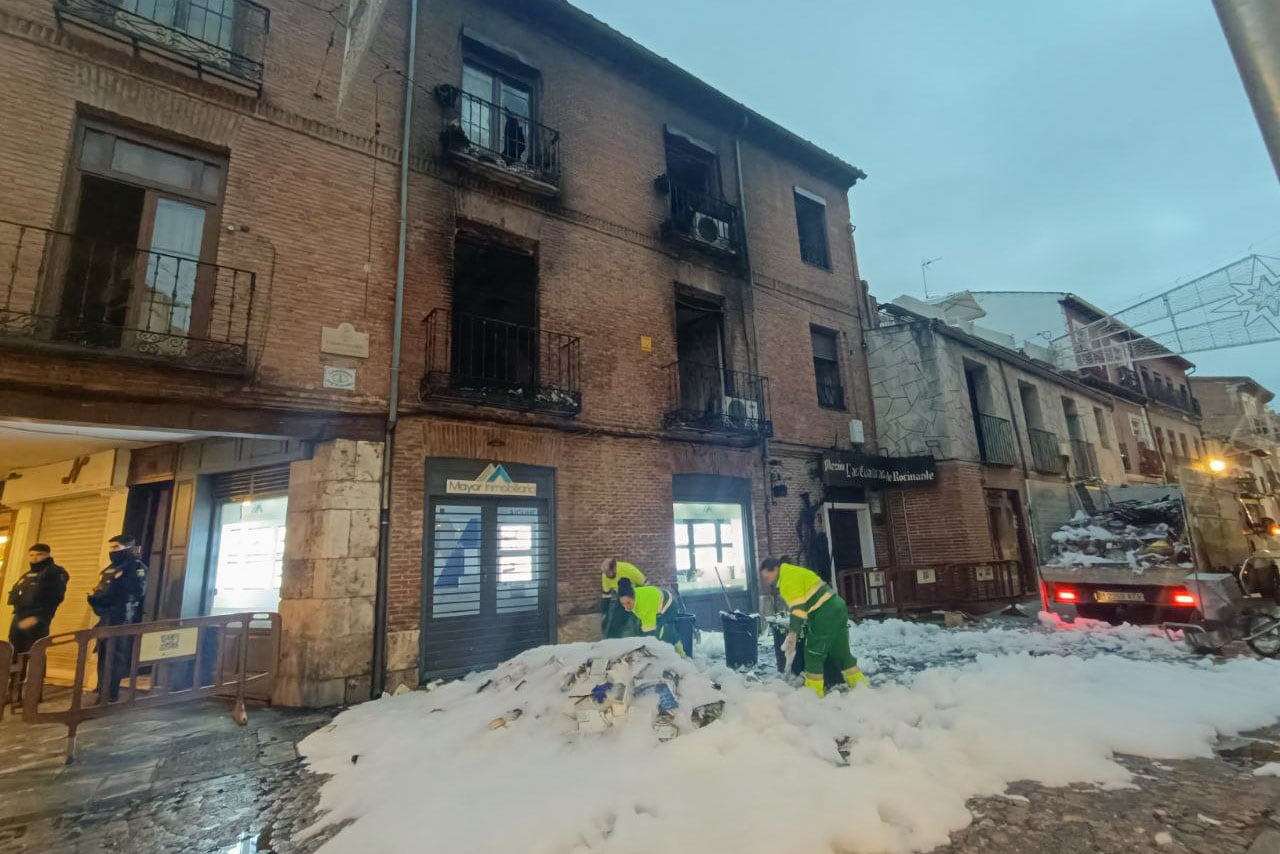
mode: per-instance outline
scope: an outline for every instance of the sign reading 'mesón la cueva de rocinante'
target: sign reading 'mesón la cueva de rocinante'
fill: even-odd
[[[929,486],[936,482],[937,474],[935,461],[932,456],[889,457],[845,452],[823,454],[821,462],[822,483],[830,486],[909,487]]]

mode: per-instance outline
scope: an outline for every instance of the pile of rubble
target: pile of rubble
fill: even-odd
[[[540,667],[528,667],[520,658],[503,664],[475,690],[477,695],[499,689],[502,694],[528,697],[527,703],[509,709],[489,722],[490,731],[506,728],[530,714],[536,718],[563,713],[569,728],[582,735],[598,734],[626,723],[633,713],[635,700],[652,694],[657,700],[656,714],[651,725],[661,741],[668,741],[678,736],[682,728],[700,728],[720,718],[724,708],[724,700],[707,700],[707,687],[718,693],[719,684],[700,685],[692,692],[697,703],[686,701],[682,715],[682,666],[670,666],[649,642],[618,653],[602,644],[601,653],[572,662],[554,656]],[[547,677],[555,678],[558,692],[549,695]],[[645,714],[654,714],[653,706],[646,703]],[[525,691],[532,680],[540,685]]]
[[[1153,568],[1194,568],[1190,543],[1187,539],[1181,503],[1178,499],[1169,498],[1157,501],[1126,501],[1116,502],[1089,515],[1079,511],[1072,520],[1051,535],[1055,552],[1048,564],[1058,566],[1125,565],[1138,572]]]

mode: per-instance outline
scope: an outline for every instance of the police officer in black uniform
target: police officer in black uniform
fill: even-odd
[[[67,572],[53,561],[50,547],[43,543],[35,543],[28,549],[29,570],[20,577],[8,595],[8,603],[14,610],[8,636],[16,654],[26,654],[36,641],[48,635],[56,610],[64,599],[69,576]]]
[[[20,577],[8,595],[8,603],[13,609],[13,617],[8,632],[9,641],[18,657],[16,668],[9,674],[5,697],[15,703],[19,701],[20,687],[25,681],[29,658],[27,654],[35,642],[49,634],[52,620],[58,607],[64,599],[69,576],[67,572],[53,561],[50,547],[43,543],[35,543],[28,549],[29,570]]]
[[[88,604],[99,618],[98,627],[124,625],[140,622],[146,587],[146,567],[136,554],[136,540],[130,535],[120,535],[109,539],[110,564],[101,572],[98,583],[88,597]],[[120,680],[128,676],[132,659],[133,637],[115,637],[99,639],[96,649],[98,658],[98,702],[118,700]]]

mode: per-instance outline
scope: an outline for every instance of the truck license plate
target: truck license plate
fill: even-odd
[[[1145,597],[1143,593],[1131,591],[1099,591],[1095,594],[1096,602],[1101,603],[1134,602],[1145,602]]]

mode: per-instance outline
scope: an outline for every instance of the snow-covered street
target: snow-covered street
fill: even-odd
[[[601,733],[579,733],[563,685],[592,657],[616,658],[637,647],[635,640],[536,648],[493,671],[439,687],[358,706],[300,743],[308,768],[331,776],[321,790],[319,826],[351,820],[322,850],[328,852],[436,850],[535,853],[675,851],[795,852],[927,852],[972,823],[969,798],[999,795],[1017,780],[1055,787],[1084,782],[1107,788],[1131,786],[1135,778],[1114,754],[1163,759],[1210,757],[1216,739],[1280,720],[1280,664],[1247,658],[1218,661],[1187,656],[1182,647],[1146,629],[1024,623],[951,630],[892,620],[854,627],[853,646],[875,689],[819,698],[778,677],[736,674],[717,660],[714,635],[692,662],[677,658],[671,648],[652,643],[653,669],[679,674],[678,738],[663,744],[652,727],[659,706],[656,695],[638,697],[626,715]],[[724,699],[723,717],[699,730],[689,716],[695,706]]]

